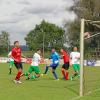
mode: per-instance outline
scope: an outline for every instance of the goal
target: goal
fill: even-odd
[[[81,19],[81,25],[80,40],[80,51],[81,55],[80,60],[80,67],[81,65],[80,70],[80,96],[82,96],[86,94],[90,93],[95,90],[100,88],[100,61],[99,62],[100,58],[100,21],[95,21],[83,19]],[[90,24],[92,28],[89,28],[89,26]],[[94,66],[96,67],[93,67]]]

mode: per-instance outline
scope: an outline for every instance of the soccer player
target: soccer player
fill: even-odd
[[[55,71],[59,64],[59,60],[60,56],[59,55],[55,50],[56,49],[52,49],[52,51],[50,59],[52,60],[52,64],[49,65],[51,66],[46,66],[45,71],[43,74],[47,74],[47,73],[49,69],[49,67],[51,67],[53,75],[54,75],[55,79],[59,80],[57,75],[56,71]]]
[[[12,68],[14,64],[14,61],[11,57],[12,52],[10,51],[8,55],[9,59],[9,74],[13,73],[12,72]]]
[[[70,65],[69,62],[70,57],[69,56],[67,52],[63,49],[60,49],[61,54],[61,58],[63,58],[64,64],[62,65],[62,69],[61,69],[63,77],[65,80],[68,80],[69,74],[68,70]]]
[[[79,62],[80,58],[80,53],[78,51],[77,47],[75,47],[73,48],[73,52],[71,52],[70,56],[71,62],[74,72],[75,73],[71,76],[71,80],[73,80],[74,77],[80,77],[79,70],[80,72],[80,60]]]
[[[22,53],[19,43],[19,41],[15,41],[14,44],[14,49],[13,47],[12,52],[11,56],[13,60],[14,58],[14,64],[18,71],[16,76],[14,80],[13,79],[14,83],[22,83],[20,80],[20,78],[22,73],[23,65],[22,67],[21,56],[21,51]]]
[[[40,72],[39,65],[41,58],[40,54],[41,56],[41,50],[39,49],[37,49],[36,53],[34,53],[31,65],[29,68],[28,72],[27,72],[21,75],[24,76],[22,75],[27,76],[27,80],[32,79],[34,79],[40,77]],[[34,73],[36,74],[31,76],[31,73],[34,72],[36,72]]]

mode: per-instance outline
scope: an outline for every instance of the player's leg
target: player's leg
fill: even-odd
[[[15,63],[15,65],[18,71],[14,81],[16,82],[14,83],[18,82],[16,83],[23,83],[20,81],[21,73],[22,75],[22,70],[23,68],[22,63]]]
[[[52,69],[53,76],[56,77],[54,78],[58,80],[58,76],[56,72],[56,68],[58,67],[58,64],[53,64],[50,66]]]
[[[12,68],[14,64],[13,60],[12,62],[11,60],[9,63],[9,74],[13,73],[12,72]]]
[[[65,65],[64,63],[61,69],[62,75],[63,75],[63,79],[66,79],[65,67]]]
[[[71,79],[72,81],[74,77],[75,78],[77,75],[78,77],[78,69],[77,64],[73,64],[73,66],[72,64],[74,72],[72,76],[71,75]]]
[[[69,68],[69,62],[67,62],[63,64],[62,69],[62,73],[65,80],[68,80],[69,74],[68,70]]]
[[[34,69],[35,75],[30,76],[30,80],[31,79],[39,78],[40,76],[40,70],[38,66],[34,66]]]
[[[24,76],[27,76],[26,80],[29,80],[30,78],[31,73],[34,71],[34,66],[30,66],[27,73],[26,71],[24,74]]]
[[[68,70],[64,70],[66,71],[66,80],[70,79],[69,78],[69,74]]]
[[[77,77],[80,77],[80,66],[81,65],[77,64],[77,72],[76,70],[77,74]]]
[[[79,77],[80,76],[79,71],[80,69],[79,64],[75,64],[75,70],[74,68],[75,72],[75,77]]]
[[[69,66],[69,62],[66,62],[65,65],[65,73],[66,71],[65,77],[67,81],[69,78],[69,71],[68,73]]]
[[[49,70],[49,66],[47,65],[46,64],[45,70],[43,74],[47,74],[48,70]]]

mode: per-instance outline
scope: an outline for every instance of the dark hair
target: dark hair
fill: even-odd
[[[36,51],[41,51],[41,49],[36,49]]]
[[[18,42],[20,41],[14,41],[14,45]]]

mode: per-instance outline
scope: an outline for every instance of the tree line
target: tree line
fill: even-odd
[[[44,20],[39,24],[34,27],[36,28],[34,28],[27,34],[25,38],[26,44],[29,48],[31,50],[35,50],[37,48],[45,49],[46,51],[51,49],[52,48],[57,48],[55,49],[62,48],[62,47],[65,48],[76,46],[79,47],[80,39],[80,22],[81,18],[83,18],[91,20],[100,20],[100,0],[72,0],[74,1],[74,5],[68,9],[66,10],[68,10],[75,13],[76,15],[76,16],[75,20],[71,22],[67,21],[64,22],[64,27],[60,27],[54,24],[48,22]],[[0,53],[7,51],[9,48],[10,41],[9,37],[9,33],[4,31],[2,31],[2,33],[0,35]],[[100,23],[85,23],[85,31],[91,33],[91,35],[96,33],[99,32],[100,32]],[[85,48],[97,48],[98,44],[99,41],[100,43],[100,35],[94,38],[88,39],[85,44]]]
[[[68,20],[65,24],[65,28],[67,28],[66,35],[67,35],[69,40],[70,40],[70,46],[75,46],[75,45],[79,47],[80,39],[80,25],[81,21],[80,23],[81,18],[83,18],[89,20],[98,21],[96,20],[100,21],[100,0],[72,0],[74,1],[74,5],[68,10],[74,12],[76,15],[76,17],[74,21],[72,22],[68,22]],[[91,35],[95,34],[99,32],[100,32],[100,23],[98,23],[86,22],[85,25],[85,32],[90,32]],[[99,36],[89,39],[85,41],[85,47],[88,48],[88,47],[93,48],[97,48],[98,46],[98,42],[100,42],[100,34]]]

